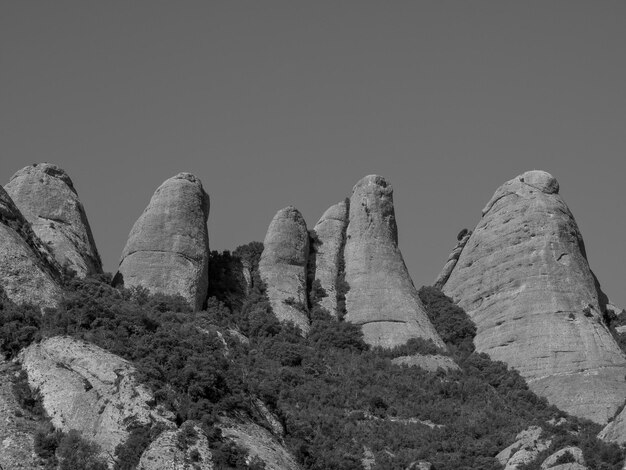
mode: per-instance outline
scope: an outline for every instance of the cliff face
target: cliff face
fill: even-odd
[[[309,250],[309,237],[305,221],[299,211],[293,207],[289,206],[277,212],[270,224],[265,238],[263,251],[259,264],[259,274],[266,285],[268,297],[275,315],[281,321],[291,321],[299,327],[305,335],[309,330],[309,320],[306,312],[307,306],[307,266]],[[287,299],[293,299],[293,303]]]
[[[40,392],[44,408],[56,429],[67,431],[75,429],[82,433],[83,437],[100,445],[103,457],[110,459],[117,445],[125,441],[129,437],[128,423],[134,420],[137,424],[160,423],[170,428],[174,427],[167,414],[155,408],[153,395],[134,379],[135,369],[129,362],[94,345],[67,337],[54,337],[37,344],[31,345],[20,353],[22,368],[27,372],[29,385]]]
[[[17,172],[4,187],[31,226],[36,235],[47,244],[60,265],[66,265],[81,277],[102,272],[102,265],[83,206],[70,178],[64,170],[52,164],[44,163],[28,166]]]
[[[345,242],[346,231],[348,220],[348,206],[346,202],[341,202],[330,207],[322,216],[315,226],[314,231],[317,238],[314,248],[315,254],[314,264],[315,268],[315,277],[320,283],[326,294],[320,301],[320,305],[333,315],[337,317],[337,284],[343,261],[343,249]]]
[[[28,223],[4,189],[0,186],[0,286],[10,300],[17,304],[30,303],[42,309],[57,306],[61,295],[59,267],[47,246],[43,244],[35,234]]]
[[[365,340],[369,344],[388,348],[403,344],[411,338],[431,339],[438,347],[446,347],[428,319],[409,274],[398,246],[398,236],[393,203],[393,189],[381,176],[372,175],[364,178],[355,185],[350,201],[349,218],[344,254],[345,266],[345,279],[350,288],[346,296],[346,320],[361,325]]]
[[[582,237],[571,213],[560,195],[558,182],[550,174],[540,171],[531,171],[512,179],[499,188],[483,210],[483,217],[467,241],[442,290],[465,310],[477,326],[475,345],[478,350],[517,369],[526,379],[532,390],[567,412],[605,424],[626,398],[626,358],[610,334],[602,319],[605,303],[587,261]]]
[[[206,300],[208,285],[208,266],[209,254],[207,222],[209,211],[209,199],[199,179],[188,173],[180,173],[164,182],[155,192],[149,204],[132,228],[114,280],[115,284],[123,283],[126,287],[142,285],[153,292],[159,292],[171,295],[179,294],[188,301],[194,310],[200,310]]]

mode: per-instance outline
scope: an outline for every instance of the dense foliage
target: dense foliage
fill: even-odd
[[[105,277],[67,281],[67,294],[59,307],[42,317],[34,308],[3,302],[0,308],[0,352],[11,358],[25,345],[59,333],[84,339],[134,362],[141,380],[153,390],[156,400],[174,412],[179,426],[189,419],[199,422],[210,439],[219,468],[246,468],[245,452],[222,440],[216,423],[220,415],[238,412],[257,420],[252,398],[259,397],[278,418],[285,429],[285,443],[306,470],[360,469],[365,448],[375,456],[375,470],[406,469],[413,461],[428,460],[435,469],[500,469],[494,455],[514,441],[515,434],[535,423],[556,436],[552,451],[567,445],[579,445],[595,469],[617,469],[623,457],[618,447],[597,441],[598,426],[566,415],[530,391],[519,374],[475,351],[472,342],[476,329],[463,310],[434,288],[422,288],[419,294],[429,316],[448,347],[445,352],[424,341],[414,341],[392,352],[368,348],[358,327],[333,317],[318,305],[319,297],[325,294],[316,287],[307,307],[313,324],[306,339],[293,324],[280,324],[274,316],[258,275],[254,272],[244,297],[228,306],[224,302],[239,297],[244,289],[230,289],[221,299],[209,298],[205,312],[192,313],[181,298],[149,294],[143,289],[114,289]],[[428,372],[421,368],[393,365],[390,359],[399,355],[445,353],[459,364],[460,370]],[[127,444],[118,449],[117,454],[129,469],[159,430],[135,427]],[[231,271],[236,254],[214,254],[212,258],[224,261],[214,267],[213,276]],[[258,244],[239,250],[249,255],[253,268],[260,252]],[[567,423],[551,427],[546,421],[566,417]]]

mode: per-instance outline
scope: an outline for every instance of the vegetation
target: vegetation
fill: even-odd
[[[512,443],[517,433],[531,425],[540,425],[554,438],[549,453],[568,445],[578,445],[592,468],[618,469],[623,458],[620,448],[595,439],[600,427],[590,422],[570,417],[530,391],[519,374],[473,350],[475,327],[464,312],[435,288],[422,288],[419,293],[429,317],[446,344],[448,354],[459,364],[461,370],[428,372],[417,367],[392,365],[391,358],[399,355],[445,353],[424,341],[412,341],[393,351],[369,348],[363,340],[360,328],[332,316],[318,305],[325,292],[312,280],[308,309],[312,324],[309,336],[304,338],[293,324],[280,324],[273,314],[258,273],[254,272],[246,294],[236,302],[232,300],[243,294],[235,289],[209,298],[205,312],[192,313],[182,298],[148,294],[144,288],[118,289],[109,286],[110,277],[67,280],[65,297],[58,308],[42,317],[31,307],[14,305],[5,300],[0,307],[0,351],[9,359],[31,342],[62,333],[94,343],[135,363],[139,379],[152,389],[157,403],[172,411],[179,426],[190,420],[199,423],[210,442],[217,468],[263,468],[258,459],[247,462],[245,452],[222,438],[217,424],[221,415],[236,413],[255,419],[254,398],[259,397],[285,428],[284,442],[306,470],[344,470],[361,468],[364,446],[371,450],[376,458],[375,470],[404,469],[417,460],[429,460],[435,469],[501,469],[494,455]],[[142,451],[158,435],[159,429],[129,424],[131,438],[116,450],[117,469],[134,468]],[[259,248],[257,244],[212,257],[223,261],[224,271],[243,253],[258,261]],[[44,433],[40,439],[39,448],[60,450],[49,442],[57,438]],[[194,433],[185,428],[178,444],[183,447],[191,445]],[[565,425],[549,425],[546,421],[566,418]],[[66,445],[73,447],[74,435]]]

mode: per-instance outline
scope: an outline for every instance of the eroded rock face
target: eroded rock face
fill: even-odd
[[[433,284],[434,287],[441,289],[445,284],[457,263],[460,256],[472,233],[471,231],[467,231],[463,230],[459,235],[457,243],[448,258],[444,267]]]
[[[174,429],[162,432],[149,446],[142,455],[138,467],[142,470],[211,470],[215,468],[212,461],[212,455],[210,451],[208,440],[199,426],[192,422],[186,422],[178,429]]]
[[[28,166],[15,173],[5,188],[36,234],[50,249],[60,265],[65,265],[76,272],[79,277],[102,272],[102,265],[83,206],[70,178],[65,171],[55,165],[44,163]]]
[[[245,419],[227,418],[223,418],[219,426],[224,437],[231,440],[246,450],[250,458],[256,457],[262,461],[265,465],[266,470],[301,470],[302,467],[298,464],[295,458],[283,445],[277,438],[264,428]]]
[[[281,321],[290,321],[297,325],[305,335],[309,330],[309,320],[306,311],[307,301],[307,265],[309,249],[309,237],[305,221],[299,211],[291,206],[278,211],[269,226],[264,243],[264,248],[259,264],[259,273],[267,288],[267,294],[276,317]]]
[[[364,178],[355,185],[350,201],[348,226],[344,253],[345,267],[345,279],[350,287],[346,297],[346,320],[361,325],[365,341],[370,345],[390,348],[404,343],[412,338],[432,339],[436,346],[446,348],[443,342],[428,319],[409,274],[398,246],[398,238],[393,201],[393,188],[380,176],[372,175]]]
[[[604,304],[587,261],[582,237],[571,213],[558,192],[559,186],[555,178],[543,171],[529,171],[509,181],[499,188],[483,210],[483,216],[467,243],[443,288],[444,293],[454,299],[469,315],[477,326],[475,341],[476,349],[517,369],[525,378],[533,391],[569,413],[605,424],[626,398],[626,358],[610,334],[602,319]]]
[[[28,303],[34,304],[42,310],[47,307],[56,307],[62,293],[59,282],[60,269],[46,245],[42,243],[32,230],[30,226],[4,189],[0,186],[0,285],[8,299],[17,304]]]
[[[505,470],[516,470],[521,465],[531,462],[543,451],[549,448],[551,441],[542,437],[542,428],[535,426],[531,427],[519,433],[516,437],[516,441],[508,447],[496,455],[496,459],[505,466]]]
[[[345,242],[348,219],[348,203],[344,201],[330,207],[322,216],[315,226],[314,231],[317,238],[314,249],[315,253],[315,277],[320,283],[326,294],[319,302],[321,307],[326,309],[330,313],[337,317],[337,282],[343,260],[343,250]]]
[[[209,210],[209,198],[203,188],[200,180],[189,173],[180,173],[164,182],[155,192],[149,204],[132,228],[113,284],[123,283],[126,287],[142,285],[151,291],[171,295],[180,294],[196,310],[201,310],[206,299],[208,284],[209,243],[207,225]]]
[[[21,352],[19,358],[23,369],[27,372],[30,388],[39,390],[44,408],[56,428],[67,432],[72,429],[80,431],[84,438],[96,442],[101,448],[103,457],[110,460],[116,446],[128,438],[127,426],[131,421],[138,424],[161,423],[168,428],[175,427],[168,414],[154,407],[154,398],[147,388],[135,381],[135,369],[129,362],[94,345],[67,337],[54,337],[37,344],[33,344]]]
[[[541,465],[541,470],[551,469],[566,470],[585,470],[586,468],[582,450],[578,447],[570,446],[561,449],[554,453],[544,460],[544,461]],[[558,459],[564,457],[567,454],[575,461],[564,464],[557,464]]]

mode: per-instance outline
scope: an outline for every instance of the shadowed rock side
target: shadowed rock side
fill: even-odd
[[[0,286],[10,300],[17,304],[30,303],[42,309],[46,307],[56,307],[61,295],[59,267],[49,250],[34,233],[30,226],[4,189],[0,186]]]
[[[199,179],[188,173],[180,173],[164,182],[155,192],[149,204],[132,228],[126,246],[123,251],[119,267],[113,284],[123,283],[126,287],[142,285],[151,291],[172,295],[179,294],[186,299],[195,310],[201,310],[206,299],[208,284],[209,241],[207,227],[207,221],[209,213],[209,197],[205,192]]]
[[[626,398],[626,358],[612,337],[602,320],[603,305],[587,261],[582,238],[572,214],[558,193],[559,184],[549,173],[532,170],[511,180],[498,189],[483,211],[483,216],[467,243],[443,290],[468,313],[477,326],[475,344],[478,351],[487,353],[492,359],[503,361],[515,368],[526,378],[532,390],[567,412],[605,424]]]
[[[290,321],[297,325],[305,335],[309,330],[309,319],[306,311],[307,299],[306,275],[309,247],[308,233],[305,221],[299,211],[291,206],[278,211],[269,225],[264,242],[264,247],[259,264],[259,271],[261,278],[265,283],[269,300],[275,315],[281,321]]]
[[[337,282],[343,258],[343,248],[345,240],[345,233],[348,220],[348,205],[344,202],[340,202],[327,210],[314,227],[314,231],[317,237],[317,241],[315,245],[315,278],[318,279],[327,296],[320,300],[320,305],[333,315],[337,317]]]
[[[412,338],[432,339],[436,346],[446,348],[443,342],[428,319],[409,274],[398,246],[397,230],[393,202],[393,190],[381,176],[370,175],[364,178],[355,185],[350,201],[347,235],[344,252],[345,268],[345,278],[349,288],[346,298],[346,320],[361,325],[365,341],[371,345],[390,348],[405,343]]]
[[[66,432],[72,429],[79,430],[84,438],[96,442],[101,448],[103,457],[110,461],[116,446],[129,438],[128,423],[133,422],[138,424],[161,423],[166,429],[176,427],[167,414],[154,407],[155,400],[151,393],[134,379],[135,369],[129,362],[98,347],[69,337],[53,337],[24,349],[19,356],[23,369],[27,372],[29,385],[34,390],[39,390],[44,408],[55,428]]]
[[[102,265],[84,209],[71,180],[64,170],[52,164],[44,163],[28,166],[18,171],[4,187],[31,226],[36,235],[49,246],[59,265],[66,265],[81,277],[102,272]]]

